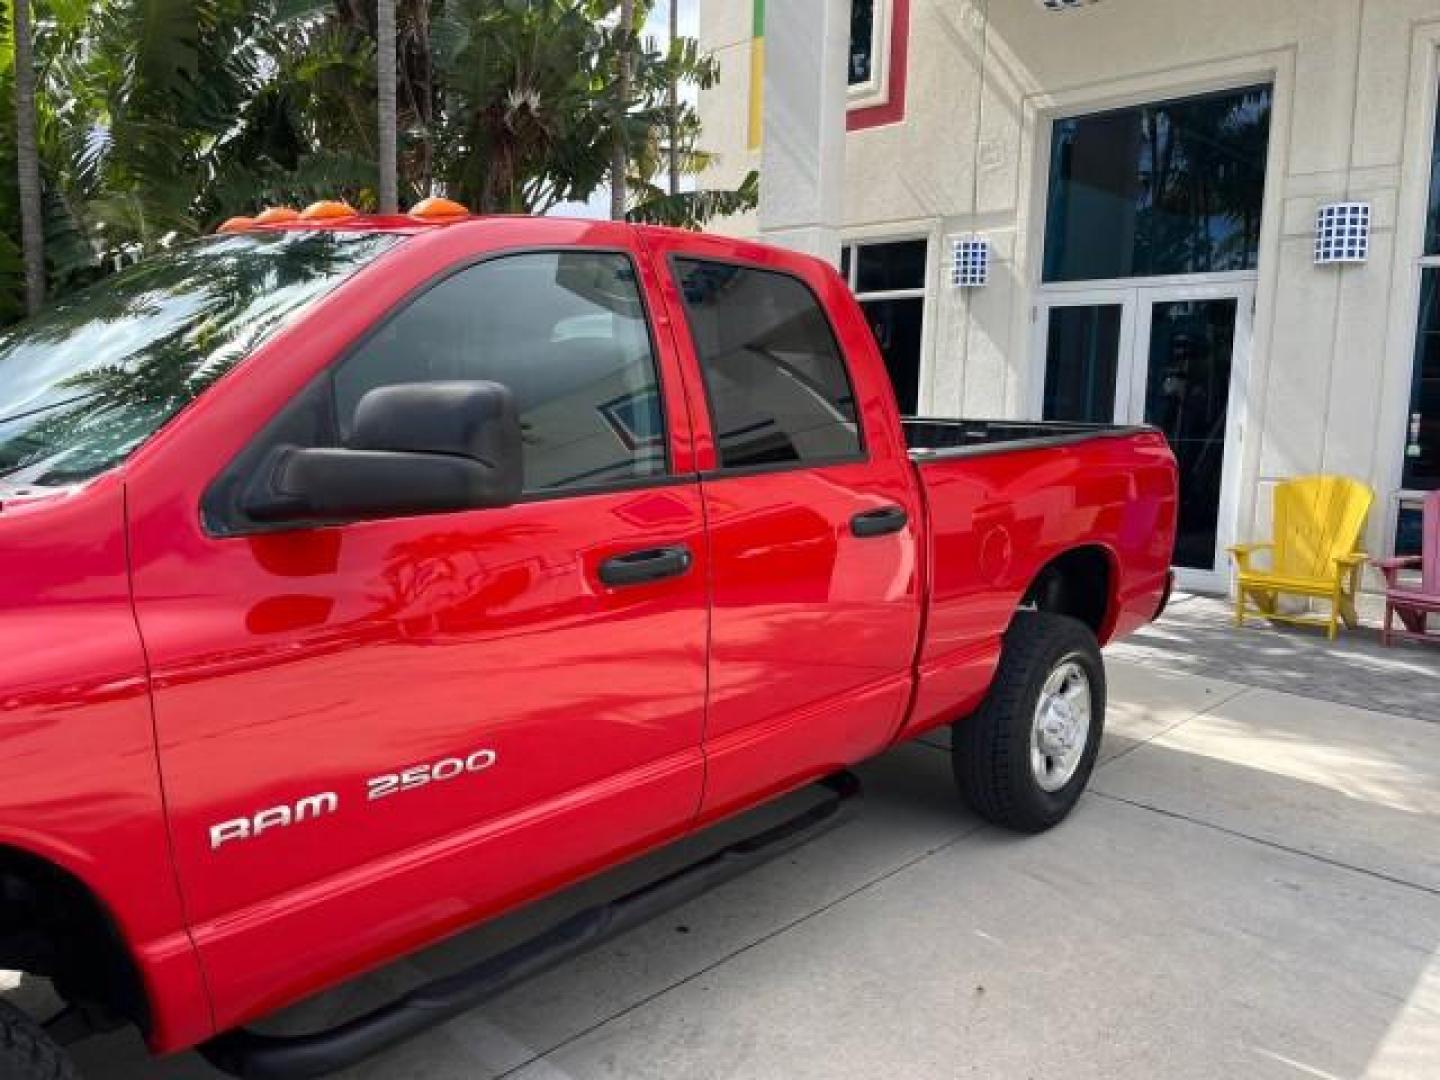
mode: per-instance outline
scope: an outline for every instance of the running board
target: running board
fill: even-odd
[[[458,973],[421,986],[389,1004],[325,1031],[292,1037],[266,1035],[242,1029],[221,1035],[197,1048],[213,1067],[244,1080],[307,1080],[353,1065],[383,1050],[463,1014],[508,989],[641,924],[849,820],[862,792],[858,777],[842,771],[819,782],[831,793],[823,802],[779,824],[726,847],[682,869],[609,902],[579,912],[536,937]]]

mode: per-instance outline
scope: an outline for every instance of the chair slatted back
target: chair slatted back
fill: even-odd
[[[1321,475],[1291,479],[1277,485],[1274,492],[1274,567],[1280,574],[1313,579],[1324,579],[1334,575],[1333,559],[1356,552],[1374,496],[1372,490],[1361,482],[1342,476]]]

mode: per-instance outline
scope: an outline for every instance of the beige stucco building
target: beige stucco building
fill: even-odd
[[[1440,0],[858,0],[854,16],[835,0],[702,0],[701,40],[722,62],[722,83],[700,99],[717,185],[761,167],[763,190],[783,173],[785,191],[766,190],[760,214],[720,224],[728,232],[785,237],[801,202],[814,205],[810,247],[843,242],[845,271],[868,306],[906,408],[938,415],[1149,421],[1162,424],[1177,442],[1189,507],[1178,558],[1192,586],[1225,586],[1224,546],[1264,529],[1274,480],[1323,470],[1359,476],[1377,491],[1367,544],[1378,553],[1417,542],[1416,494],[1440,484],[1440,182],[1431,195],[1440,76]],[[951,283],[955,242],[986,240],[992,260],[987,284],[965,288]],[[1317,212],[1335,204],[1362,204],[1339,212],[1367,242],[1317,254]],[[836,61],[835,23],[843,18],[850,49]]]

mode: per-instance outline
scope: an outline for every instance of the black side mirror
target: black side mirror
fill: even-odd
[[[243,511],[253,521],[270,523],[343,522],[508,506],[519,500],[523,486],[522,436],[517,411],[510,390],[499,383],[477,381],[400,384],[369,391],[357,405],[352,435],[344,448],[278,447],[266,460],[243,498]]]

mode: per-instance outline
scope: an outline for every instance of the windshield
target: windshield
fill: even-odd
[[[0,479],[11,485],[60,485],[88,479],[124,460],[135,448],[245,356],[306,303],[335,286],[400,240],[394,234],[280,231],[209,238],[143,262],[60,301],[35,318],[0,334]]]

